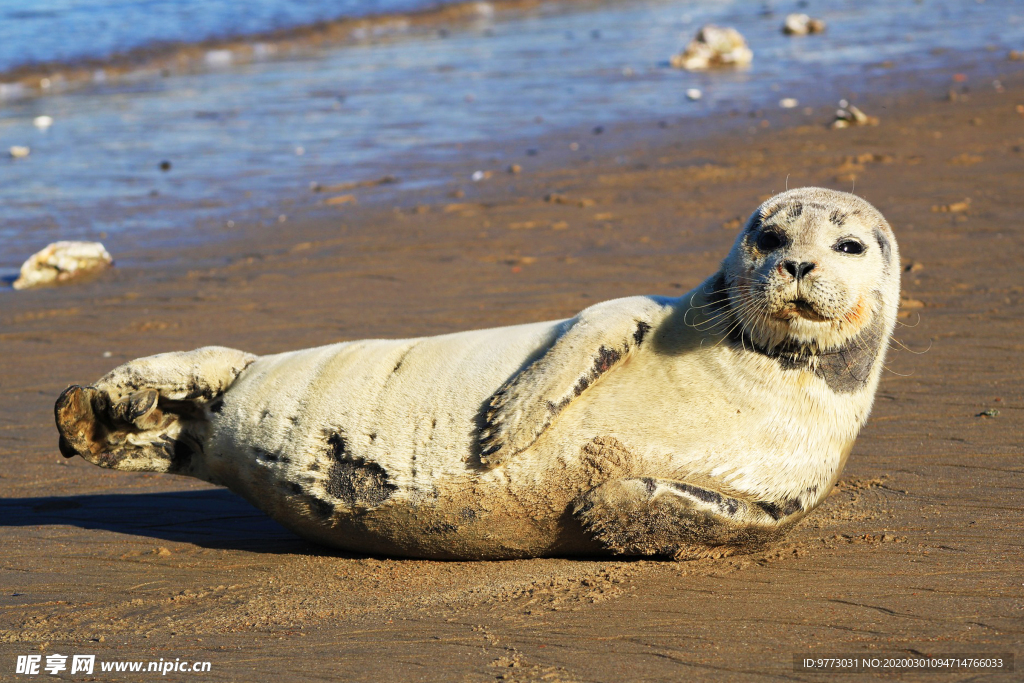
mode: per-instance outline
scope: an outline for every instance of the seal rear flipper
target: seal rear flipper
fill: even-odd
[[[757,550],[782,537],[805,512],[799,502],[771,503],[729,496],[710,489],[678,481],[645,477],[609,481],[582,495],[575,504],[572,512],[587,532],[605,548],[617,554],[670,556],[676,559],[696,559],[702,557],[719,557]]]
[[[217,412],[217,400],[256,357],[239,351],[218,347],[208,347],[189,352],[162,354],[132,361],[113,370],[92,386],[70,386],[62,393],[55,404],[55,419],[60,436],[59,449],[66,458],[79,455],[90,462],[111,469],[179,473],[203,478],[204,467],[192,456],[202,452],[210,411]]]
[[[654,297],[631,297],[598,304],[582,311],[578,316],[564,323],[565,330],[546,353],[502,386],[488,401],[484,425],[480,433],[480,459],[483,464],[496,466],[528,448],[563,410],[601,377],[621,364],[628,356],[642,345],[649,331],[656,326],[668,308],[668,301]]]

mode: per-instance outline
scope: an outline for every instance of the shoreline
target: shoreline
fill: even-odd
[[[646,124],[602,132],[604,152],[538,156],[552,164],[402,194],[402,201],[309,208],[283,223],[249,227],[223,242],[134,251],[138,263],[109,271],[90,283],[16,293],[1,311],[0,526],[5,539],[0,645],[6,666],[17,653],[96,653],[103,659],[183,658],[214,662],[213,680],[236,680],[258,664],[262,676],[376,679],[384,657],[394,678],[488,680],[508,672],[514,679],[607,680],[610,675],[671,681],[701,668],[729,680],[792,675],[792,654],[808,652],[1006,652],[1020,649],[1019,525],[1024,423],[1024,369],[1018,361],[1024,308],[1021,180],[1024,176],[1024,76],[1005,77],[1003,94],[973,86],[966,99],[943,101],[944,88],[879,98],[880,126],[831,131],[821,124],[783,126],[794,112],[772,113],[750,133],[722,133],[695,140],[683,129]],[[216,343],[266,353],[357,338],[406,337],[566,317],[597,301],[639,293],[681,295],[715,270],[744,218],[763,198],[784,188],[788,185],[850,186],[882,210],[895,230],[903,263],[903,297],[908,301],[871,417],[832,496],[782,543],[753,556],[675,564],[648,560],[537,560],[487,563],[444,563],[335,554],[295,539],[235,497],[197,481],[108,471],[58,455],[51,404],[67,383],[91,380],[129,358]]]
[[[6,98],[43,95],[55,88],[70,88],[91,84],[106,84],[135,77],[163,77],[188,74],[268,60],[301,58],[318,50],[411,36],[426,32],[462,28],[474,21],[493,17],[510,18],[540,7],[563,12],[570,6],[602,5],[603,0],[484,0],[465,0],[455,3],[432,6],[407,12],[374,14],[354,17],[345,16],[298,26],[190,42],[180,41],[165,41],[114,53],[105,57],[89,57],[68,61],[52,61],[23,64],[0,72],[0,103]]]
[[[306,216],[335,217],[342,221],[367,209],[414,209],[432,204],[442,207],[482,199],[505,190],[508,180],[524,181],[539,173],[541,178],[567,167],[597,164],[615,165],[614,158],[654,147],[669,136],[676,147],[700,146],[707,137],[722,139],[742,137],[752,141],[793,126],[827,131],[836,109],[820,100],[795,109],[734,107],[727,111],[678,111],[674,115],[627,120],[609,120],[597,116],[589,122],[553,129],[536,136],[441,144],[414,151],[397,162],[384,156],[357,175],[346,169],[340,173],[306,174],[310,187],[284,187],[269,193],[262,192],[222,210],[223,215],[201,216],[192,211],[192,204],[209,209],[209,201],[171,200],[166,209],[185,218],[172,226],[133,231],[125,229],[89,236],[52,234],[52,239],[34,235],[36,246],[9,241],[0,258],[0,277],[11,281],[26,258],[56,239],[87,239],[105,242],[119,264],[162,262],[181,247],[190,248],[248,239],[248,233],[268,234],[291,229]],[[985,61],[983,53],[957,54],[946,72],[917,72],[912,88],[898,90],[904,74],[876,73],[859,83],[861,88],[838,91],[872,115],[885,116],[918,102],[943,107],[954,90],[963,99],[991,92],[993,75],[1011,85],[1024,77],[1023,63]],[[941,85],[954,71],[966,80]],[[477,171],[487,176],[480,183],[471,179]],[[513,164],[521,169],[519,176],[508,173]],[[852,135],[860,128],[834,133]],[[118,222],[116,213],[109,220]]]
[[[104,241],[123,264],[125,252],[174,246],[174,242],[230,238],[247,225],[287,220],[328,197],[305,192],[309,185],[330,186],[396,176],[401,181],[376,192],[357,187],[351,197],[400,204],[440,186],[461,185],[470,196],[493,182],[469,183],[472,174],[501,176],[515,163],[528,173],[575,158],[627,148],[651,126],[679,127],[693,140],[727,127],[740,132],[750,125],[829,124],[835,102],[844,97],[873,113],[874,96],[963,86],[950,78],[956,73],[973,90],[988,88],[1002,72],[1017,73],[1023,66],[978,43],[991,10],[966,12],[965,41],[955,50],[929,47],[944,44],[946,32],[926,10],[905,8],[903,29],[922,28],[913,41],[894,28],[866,33],[861,29],[873,11],[834,6],[837,20],[828,34],[807,39],[783,37],[777,21],[740,8],[724,9],[719,19],[742,26],[758,53],[753,66],[743,71],[680,72],[662,62],[705,17],[677,16],[675,3],[637,2],[624,5],[574,0],[559,6],[526,4],[555,15],[510,11],[499,21],[467,22],[443,39],[432,33],[407,34],[407,39],[308,53],[305,58],[277,60],[162,79],[107,84],[3,105],[0,130],[8,144],[32,149],[29,157],[0,164],[0,198],[7,208],[0,222],[0,265],[9,276],[33,252],[61,238]],[[330,197],[342,216],[348,211],[345,194]],[[32,124],[42,114],[55,124],[42,130]],[[686,98],[690,87],[704,92],[697,102]],[[800,102],[796,109],[780,110],[782,100]]]

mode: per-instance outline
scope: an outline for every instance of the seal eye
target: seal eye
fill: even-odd
[[[782,246],[782,239],[779,234],[769,231],[765,231],[760,234],[757,239],[756,246],[760,251],[765,252],[772,251]]]
[[[856,240],[849,239],[839,242],[834,248],[836,251],[853,255],[864,253],[864,245]]]

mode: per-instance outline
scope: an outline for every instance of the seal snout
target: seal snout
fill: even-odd
[[[807,276],[810,272],[814,270],[817,265],[815,262],[805,261],[798,263],[796,260],[788,259],[782,262],[782,268],[795,280],[800,280]]]

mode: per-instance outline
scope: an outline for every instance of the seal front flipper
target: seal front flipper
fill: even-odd
[[[670,300],[656,297],[631,297],[601,303],[586,309],[574,318],[564,323],[564,330],[552,347],[542,356],[501,387],[489,400],[484,427],[480,435],[480,459],[486,465],[497,466],[529,447],[567,405],[642,345],[647,335],[669,309]]]
[[[192,456],[201,450],[207,422],[207,411],[217,411],[219,398],[256,356],[222,347],[205,347],[188,352],[165,353],[135,360],[118,367],[91,386],[71,386],[62,393],[55,405],[55,417],[60,436],[60,452],[67,457],[78,455],[95,464],[112,469],[179,473],[202,477],[202,467]]]
[[[590,535],[609,551],[627,555],[663,555],[681,559],[696,559],[702,557],[718,557],[757,550],[782,537],[806,511],[799,500],[779,502],[757,501],[727,495],[711,489],[678,481],[645,477],[609,481],[582,495],[573,506],[573,515]]]

